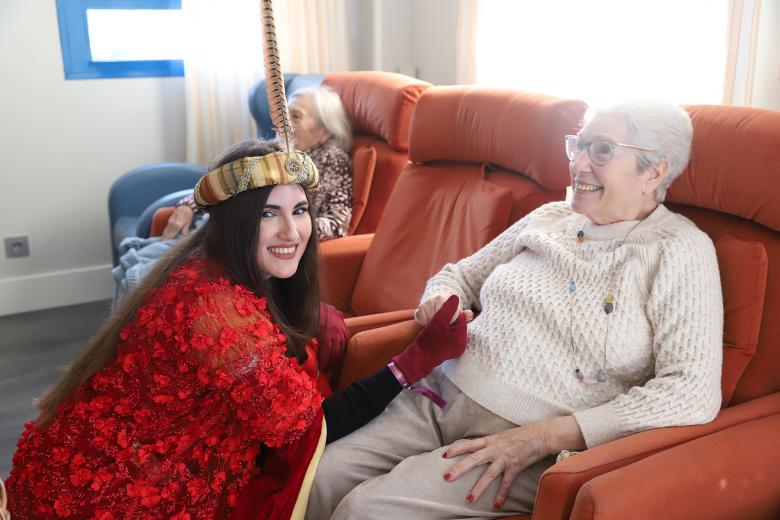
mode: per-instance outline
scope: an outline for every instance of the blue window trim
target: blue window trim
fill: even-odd
[[[183,76],[184,69],[182,60],[156,60],[142,61],[96,62],[91,60],[86,10],[91,8],[104,9],[181,9],[181,0],[56,0],[61,45],[65,77],[69,80],[80,79],[175,76]]]

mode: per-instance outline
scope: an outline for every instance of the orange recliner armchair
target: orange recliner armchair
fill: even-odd
[[[532,519],[717,519],[780,519],[780,207],[775,196],[780,178],[780,112],[746,108],[714,106],[687,106],[694,125],[693,151],[688,170],[674,183],[667,196],[667,206],[691,219],[715,241],[724,295],[724,355],[722,385],[723,407],[716,419],[709,424],[649,430],[593,448],[552,466],[542,475]],[[351,340],[341,373],[340,388],[380,367],[407,345],[420,328],[409,321],[358,333]]]
[[[529,93],[471,87],[432,87],[422,94],[415,108],[410,127],[409,160],[397,182],[374,235],[358,235],[321,243],[324,299],[352,317],[346,321],[353,332],[408,319],[417,303],[426,280],[446,263],[456,261],[478,250],[516,220],[544,203],[563,199],[569,182],[567,161],[562,151],[563,136],[576,130],[585,107],[582,102]]]
[[[376,71],[360,71],[356,72],[335,72],[326,76],[323,83],[333,89],[339,96],[352,123],[353,137],[352,157],[353,161],[353,208],[349,231],[350,235],[375,232],[390,195],[402,169],[408,160],[409,140],[409,127],[415,105],[421,94],[432,84],[403,75]]]

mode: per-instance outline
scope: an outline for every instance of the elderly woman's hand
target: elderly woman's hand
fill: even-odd
[[[444,303],[451,295],[439,295],[427,300],[419,305],[414,314],[415,321],[422,326],[424,326],[428,324],[433,316],[441,307]],[[461,311],[462,311],[467,322],[471,321],[475,315],[470,309],[462,310],[459,298],[458,300],[458,312],[455,313],[449,323],[451,324],[455,322]]]
[[[457,441],[444,453],[443,457],[450,458],[467,453],[471,454],[452,466],[444,476],[444,480],[453,481],[477,467],[488,463],[488,467],[466,497],[466,501],[470,503],[477,501],[493,480],[501,475],[501,482],[494,501],[494,509],[499,509],[508,495],[511,486],[516,476],[527,467],[548,456],[559,452],[564,449],[576,450],[585,449],[585,443],[580,430],[573,416],[566,416],[532,423],[482,438]]]
[[[181,232],[183,236],[187,236],[194,217],[194,211],[186,204],[179,204],[169,218],[167,223],[161,235],[163,239],[172,239],[177,237]]]

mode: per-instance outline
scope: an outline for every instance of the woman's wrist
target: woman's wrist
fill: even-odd
[[[410,385],[406,378],[403,374],[401,370],[397,367],[394,361],[390,361],[387,366],[400,385],[404,388],[406,388]]]
[[[584,438],[577,422],[573,415],[552,418],[547,421],[545,432],[545,444],[547,448],[548,455],[556,454],[564,450],[579,451],[587,448]]]

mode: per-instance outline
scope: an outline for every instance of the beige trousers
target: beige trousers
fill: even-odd
[[[436,372],[427,379],[427,384],[437,390],[449,404],[442,410],[420,395],[405,390],[390,404],[383,414],[361,429],[327,446],[318,467],[308,504],[306,520],[417,519],[463,519],[494,518],[531,512],[541,474],[554,463],[556,457],[549,457],[531,466],[517,476],[506,501],[497,512],[493,506],[500,478],[494,480],[480,499],[471,504],[466,502],[466,497],[487,466],[478,467],[455,481],[444,481],[443,476],[460,457],[447,459],[441,457],[449,445],[460,439],[482,437],[518,426],[485,409],[466,396],[444,376]]]

